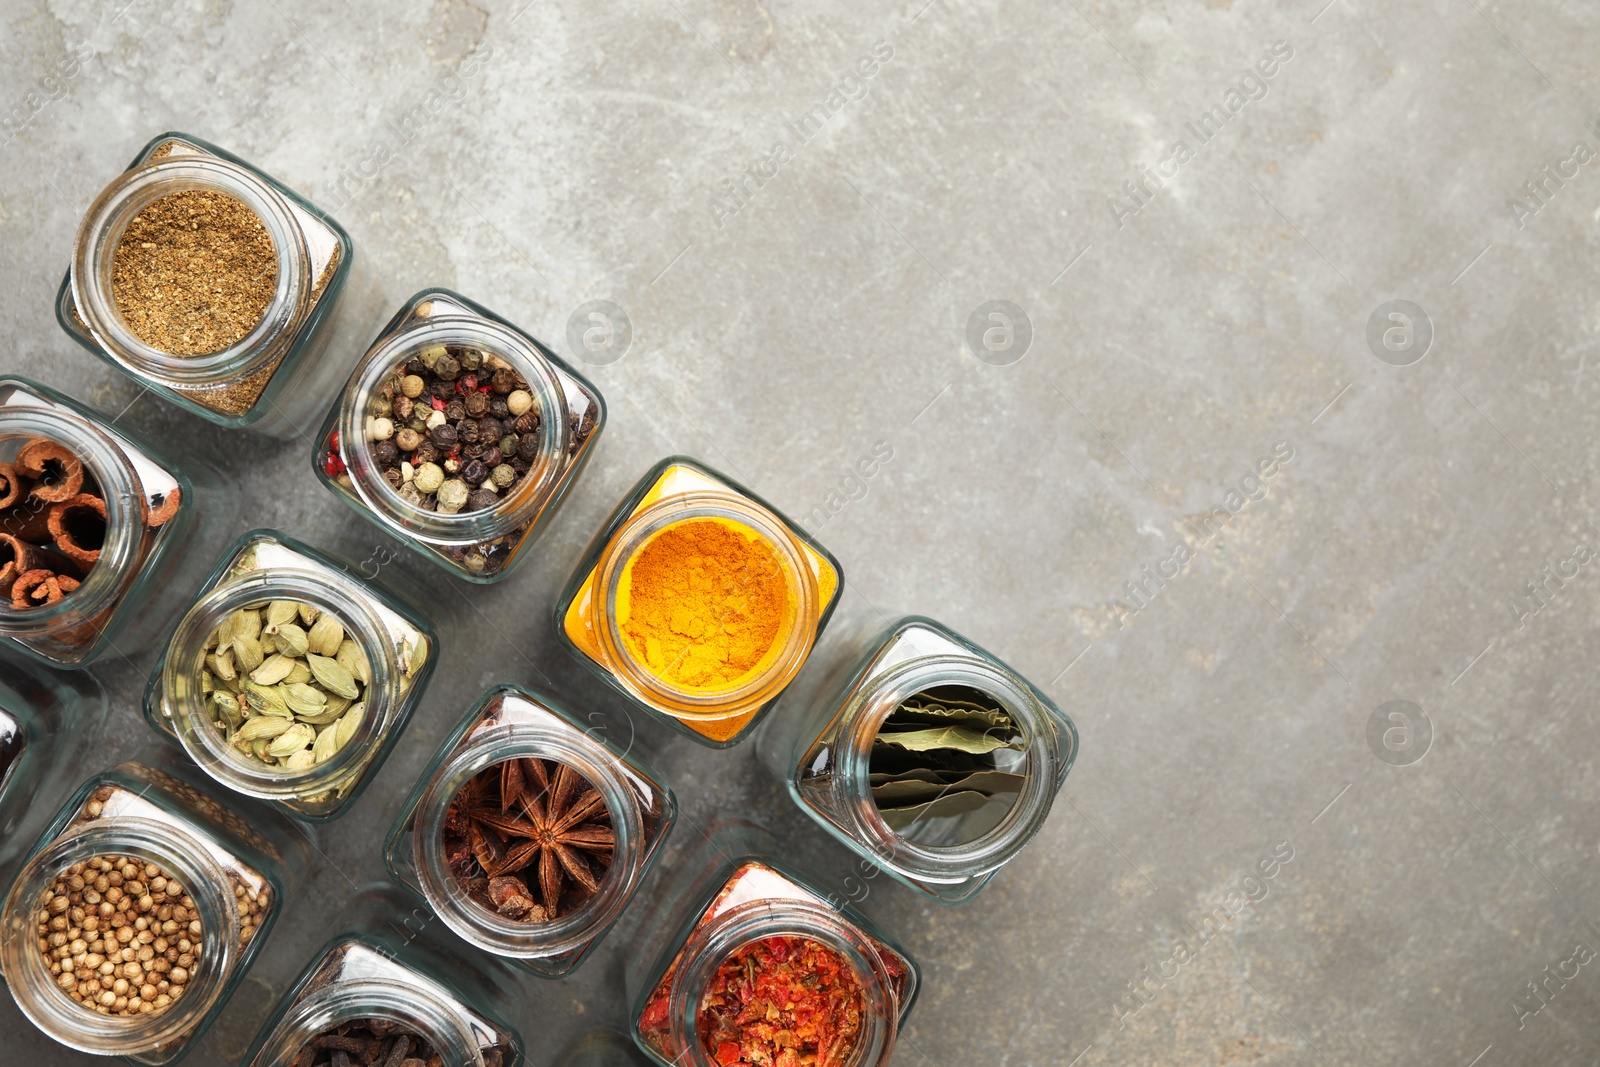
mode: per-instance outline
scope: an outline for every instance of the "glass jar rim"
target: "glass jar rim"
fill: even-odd
[[[34,855],[18,874],[0,912],[0,959],[19,1008],[38,1028],[60,1043],[87,1053],[131,1055],[178,1042],[217,1004],[240,955],[240,918],[229,877],[202,840],[168,823],[144,817],[114,816],[87,822],[65,832]],[[37,899],[55,877],[73,864],[106,855],[134,855],[148,860],[181,880],[207,929],[191,978],[181,998],[162,1010],[129,1017],[102,1015],[72,1000],[48,973],[33,927]]]
[[[98,559],[75,590],[55,603],[19,609],[13,607],[9,598],[0,598],[0,635],[22,638],[41,636],[106,612],[135,577],[133,562],[143,540],[143,489],[135,467],[108,432],[88,420],[45,406],[0,406],[0,441],[17,438],[49,440],[72,452],[97,480],[106,509],[106,534]]]
[[[175,628],[162,665],[161,697],[182,747],[210,777],[233,790],[268,801],[301,799],[333,789],[364,767],[400,702],[397,650],[388,628],[368,605],[329,586],[327,579],[311,571],[286,566],[256,570],[214,587],[194,603]],[[202,646],[212,630],[236,610],[280,599],[309,603],[334,615],[362,648],[372,676],[361,702],[367,705],[355,734],[329,760],[300,772],[284,772],[237,756],[215,730],[201,702],[192,700],[182,686],[187,682],[198,692],[197,677],[204,658]],[[192,661],[190,670],[182,669],[174,652],[182,652]]]
[[[91,335],[114,357],[142,374],[178,388],[211,386],[250,374],[281,354],[309,305],[313,283],[305,236],[286,199],[264,180],[241,165],[214,156],[186,155],[153,159],[125,171],[104,188],[80,221],[69,276],[75,307]],[[240,201],[257,216],[273,242],[278,275],[273,298],[259,321],[245,337],[218,352],[193,356],[170,353],[146,343],[133,333],[118,308],[110,286],[111,261],[127,227],[138,213],[165,195],[192,190],[219,192]]]
[[[987,661],[967,656],[943,653],[909,659],[878,676],[852,696],[840,713],[851,724],[847,737],[841,738],[839,771],[834,779],[841,810],[846,812],[857,839],[883,861],[919,877],[934,879],[965,879],[997,869],[1019,852],[1039,829],[1049,814],[1058,786],[1055,728],[1043,706],[1021,679]],[[870,794],[870,751],[882,723],[898,704],[922,689],[946,685],[961,685],[976,689],[1002,704],[1011,715],[1026,743],[1023,789],[1002,820],[989,831],[968,842],[950,846],[927,846],[909,840],[889,826]]]
[[[411,535],[427,543],[454,547],[469,546],[504,535],[516,529],[545,500],[562,475],[571,438],[565,392],[550,363],[537,346],[513,328],[491,319],[469,314],[443,314],[418,319],[375,342],[351,376],[340,399],[337,420],[339,457],[346,466],[354,492],[371,511],[397,520]],[[384,478],[365,443],[366,408],[374,389],[400,366],[430,347],[450,345],[478,348],[510,363],[526,379],[540,413],[538,462],[501,496],[494,507],[468,512],[447,513],[432,511],[406,501]]]
[[[420,797],[414,817],[412,858],[424,896],[435,912],[463,939],[497,954],[515,958],[540,959],[556,957],[582,948],[619,917],[642,877],[644,854],[644,816],[611,750],[574,729],[520,722],[489,727],[471,736],[435,773]],[[511,758],[537,758],[568,764],[598,790],[610,814],[615,839],[610,863],[597,891],[578,907],[546,923],[522,923],[500,917],[471,899],[462,889],[443,856],[443,822],[451,802],[472,777]]]
[[[342,1023],[374,1018],[404,1026],[429,1042],[448,1067],[483,1067],[482,1050],[473,1038],[471,1024],[461,1012],[440,999],[426,994],[424,986],[378,977],[344,979],[301,995],[287,1008],[253,1062],[269,1065],[291,1062],[304,1045],[323,1032]]]
[[[817,578],[795,533],[767,509],[732,491],[699,490],[660,499],[631,516],[608,542],[597,561],[595,599],[603,607],[604,622],[596,628],[600,649],[626,689],[649,703],[666,705],[674,716],[688,721],[707,722],[734,718],[766,703],[785,687],[803,663],[815,642],[820,594]],[[744,526],[773,550],[785,577],[791,616],[780,639],[783,643],[770,657],[765,667],[728,688],[691,690],[667,684],[636,657],[621,630],[618,600],[623,572],[651,540],[671,527],[692,521],[720,519]]]

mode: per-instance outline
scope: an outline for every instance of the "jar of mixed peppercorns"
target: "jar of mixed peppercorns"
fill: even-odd
[[[914,888],[951,904],[969,899],[1039,832],[1077,754],[1078,740],[1074,723],[1043,693],[988,652],[930,618],[907,617],[874,639],[846,682],[812,697],[796,692],[800,704],[773,720],[758,744],[763,762],[783,780],[800,808],[864,858]]]
[[[87,1052],[160,1065],[180,1059],[212,1023],[247,970],[279,914],[284,891],[305,868],[305,844],[278,815],[234,799],[224,803],[160,754],[94,777],[77,792],[39,839],[0,909],[0,970],[17,1005],[33,1024],[60,1043]]]
[[[842,579],[838,561],[777,511],[742,486],[689,458],[672,456],[653,467],[619,505],[578,566],[555,608],[558,638],[570,654],[637,706],[705,745],[726,747],[739,743],[798,673],[837,603]]]
[[[403,808],[385,847],[388,865],[397,878],[420,890],[436,914],[466,942],[545,977],[559,977],[575,969],[614,925],[653,862],[676,817],[676,799],[661,779],[633,754],[610,738],[603,718],[580,719],[547,696],[506,685],[489,691],[446,741]]]
[[[436,1067],[516,1067],[523,1062],[523,1040],[504,1020],[510,976],[499,973],[494,962],[467,958],[427,934],[430,915],[414,896],[390,886],[360,893],[344,920],[344,932],[328,943],[285,996],[242,1063],[249,1067],[380,1067],[418,1062]]]
[[[77,402],[25,378],[0,376],[0,638],[49,666],[80,667],[107,653],[130,654],[144,647],[158,616],[174,605],[182,586],[172,579],[182,557],[218,550],[237,507],[237,492],[205,465],[186,457],[181,471],[173,461]]]
[[[398,740],[437,663],[438,640],[430,623],[374,579],[357,579],[348,566],[275,530],[247,532],[229,549],[174,632],[145,689],[145,715],[154,727],[178,741],[205,773],[229,789],[279,805],[294,816],[318,822],[336,817],[357,797]]]
[[[777,840],[750,824],[729,824],[713,832],[664,893],[659,909],[639,922],[643,942],[626,973],[634,1036],[641,1049],[665,1067],[730,1067],[737,1064],[826,1064],[841,1067],[877,1067],[887,1062],[919,988],[919,969],[906,953],[854,911],[827,898],[775,858]]]
[[[319,436],[314,462],[324,483],[371,521],[469,581],[494,582],[506,576],[554,513],[590,457],[605,420],[604,404],[596,389],[541,343],[483,307],[445,289],[428,289],[411,298],[380,334],[358,366]]]
[[[297,436],[340,377],[338,362],[324,357],[329,318],[349,275],[354,250],[344,230],[326,214],[268,175],[214,145],[185,134],[165,132],[146,144],[126,171],[102,191],[80,222],[72,264],[57,297],[57,318],[64,330],[87,350],[179,406],[221,426],[251,428],[283,439]]]

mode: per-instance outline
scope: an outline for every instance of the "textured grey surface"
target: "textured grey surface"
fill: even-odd
[[[7,128],[0,154],[0,369],[21,369],[115,414],[139,391],[65,339],[50,306],[81,210],[150,135],[174,127],[217,141],[330,207],[337,203],[378,294],[359,333],[424,285],[457,287],[566,351],[568,314],[591,298],[625,307],[635,334],[625,359],[589,370],[613,408],[598,458],[525,572],[476,597],[492,626],[439,587],[448,662],[376,784],[322,839],[327,855],[195,1063],[233,1062],[274,995],[327,935],[349,885],[381,875],[376,842],[436,742],[483,687],[504,680],[550,684],[580,706],[616,707],[553,643],[552,600],[599,521],[654,458],[681,450],[728,469],[795,514],[843,503],[816,531],[850,576],[841,633],[911,610],[936,616],[1009,659],[1077,718],[1084,752],[1042,836],[970,906],[939,908],[877,879],[864,905],[925,962],[928,983],[896,1062],[958,1064],[1593,1064],[1600,979],[1589,965],[1536,1001],[1529,990],[1583,944],[1600,948],[1593,687],[1599,578],[1585,566],[1535,614],[1510,603],[1596,531],[1597,162],[1532,200],[1523,185],[1600,141],[1594,59],[1600,12],[1583,0],[1008,2],[770,2],[346,5],[167,0],[7,0],[0,9]],[[147,395],[121,418],[154,437],[196,439],[246,485],[244,526],[270,524],[358,559],[384,541],[315,484],[306,445],[217,433]],[[724,812],[752,813],[813,851],[824,885],[842,886],[848,859],[790,807],[745,746],[717,754],[641,722],[637,732],[683,796],[685,838]],[[522,1023],[539,1065],[581,1029],[624,1024],[617,939],[568,982],[523,981]],[[1436,334],[1425,359],[1403,368],[1376,359],[1365,338],[1369,314],[1393,298],[1421,305]],[[970,313],[997,298],[1025,309],[1034,337],[1021,361],[994,367],[962,348]],[[1409,767],[1386,764],[1367,745],[1368,718],[1391,699],[1419,704],[1433,723],[1432,749]],[[1283,841],[1294,856],[1196,960],[1173,964],[1175,946]],[[100,670],[116,706],[94,762],[108,764],[148,737],[134,704],[148,661]],[[882,40],[894,55],[810,139],[788,128]],[[1281,441],[1294,451],[1267,490],[1209,537],[1194,526]],[[1279,42],[1293,51],[1204,145],[1187,130]],[[453,94],[346,199],[334,186],[436,88]],[[4,1003],[5,1063],[87,1064],[32,1033]],[[1137,612],[1123,588],[1182,544],[1193,558]],[[1124,192],[1183,139],[1193,156],[1141,204]],[[751,165],[777,171],[744,200],[708,203]],[[895,454],[863,488],[844,479],[879,440]],[[95,53],[72,78],[47,80],[58,59],[85,42]],[[474,47],[489,56],[471,79],[447,76]],[[426,567],[409,556],[390,566],[402,580]]]

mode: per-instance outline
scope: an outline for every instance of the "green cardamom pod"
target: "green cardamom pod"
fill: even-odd
[[[262,633],[269,635],[275,635],[281,626],[294,620],[298,613],[298,607],[294,601],[272,601],[268,606],[266,618],[267,624]]]
[[[304,747],[294,752],[283,761],[282,765],[287,771],[296,772],[307,770],[315,764],[314,751],[309,747]]]
[[[244,720],[244,714],[239,702],[233,695],[220,691],[214,691],[210,698],[218,713],[231,729],[237,729]]]
[[[267,659],[249,675],[251,680],[260,685],[275,685],[286,678],[294,666],[294,659],[278,652]]]
[[[323,713],[326,709],[326,696],[322,691],[307,683],[284,683],[279,686],[279,691],[291,712],[298,717],[314,716]]]
[[[338,751],[337,737],[338,725],[334,724],[323,728],[316,738],[312,748],[314,763],[320,764],[333,757]]]
[[[201,672],[200,683],[200,688],[203,695],[208,695],[216,689],[215,680],[210,670],[203,668]]]
[[[306,630],[298,625],[289,623],[281,626],[275,636],[278,650],[283,654],[293,657],[305,656],[309,647],[309,638]]]
[[[253,718],[245,722],[238,730],[234,740],[243,743],[275,738],[290,730],[295,724],[285,718],[264,715]]]
[[[310,683],[313,677],[304,660],[296,659],[290,672],[284,679],[284,683]]]
[[[310,653],[307,657],[307,662],[317,682],[332,693],[352,699],[358,698],[361,692],[351,671],[337,660]]]
[[[365,710],[365,702],[354,705],[339,719],[334,728],[337,736],[336,748],[341,748],[354,736],[361,724]]]
[[[344,639],[344,626],[331,613],[323,612],[308,631],[309,651],[328,657],[335,657]]]
[[[295,724],[275,737],[267,749],[267,754],[272,757],[282,759],[311,745],[315,739],[315,732],[312,727],[302,724]]]
[[[358,645],[347,637],[341,644],[336,658],[343,667],[354,677],[359,679],[365,684],[370,684],[370,669],[366,657]]]
[[[243,608],[233,613],[230,621],[232,626],[231,635],[232,641],[237,642],[240,637],[256,638],[260,635],[261,623],[259,608]]]
[[[215,643],[215,647],[218,653],[225,651],[231,646],[234,625],[234,618],[231,614],[213,631],[212,638]]]
[[[349,708],[354,700],[335,694],[324,694],[327,702],[326,707],[328,712],[333,713],[336,717]]]
[[[263,662],[264,654],[260,643],[255,635],[237,634],[234,639],[232,649],[230,653],[239,669],[246,672],[254,671]]]
[[[233,654],[230,650],[218,654],[214,654],[207,657],[207,666],[216,678],[226,681],[230,681],[237,677]]]
[[[254,682],[246,682],[245,702],[248,710],[257,715],[272,716],[292,721],[293,716],[279,691],[274,687]]]
[[[314,623],[321,613],[319,608],[307,603],[302,603],[298,605],[298,613],[303,626],[309,627]]]
[[[270,741],[263,739],[252,742],[247,746],[256,759],[261,762],[268,762],[267,751]]]

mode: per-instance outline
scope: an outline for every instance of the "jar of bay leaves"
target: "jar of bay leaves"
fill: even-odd
[[[556,512],[593,454],[605,421],[605,405],[597,389],[538,340],[482,306],[446,289],[429,289],[414,295],[379,333],[329,413],[315,446],[314,463],[322,483],[364,517],[459,577],[480,584],[506,578]]]
[[[247,427],[275,437],[295,438],[342,376],[328,346],[331,314],[351,272],[354,249],[346,232],[332,218],[274,178],[221,148],[184,133],[162,133],[146,144],[126,170],[101,191],[80,222],[71,266],[59,290],[56,311],[60,326],[81,346],[164,398],[209,421],[230,428]]]
[[[908,616],[876,639],[843,684],[828,686],[773,721],[758,745],[762,761],[785,782],[799,807],[871,864],[922,892],[951,904],[969,899],[1040,830],[1076,756],[1079,741],[1074,723],[1042,692],[984,649],[931,619]]]
[[[229,549],[174,632],[145,689],[145,715],[156,729],[177,740],[201,769],[228,789],[273,803],[300,819],[320,821],[336,818],[357,797],[398,740],[433,671],[437,656],[437,637],[422,613],[371,579],[356,579],[347,565],[274,530],[258,530],[245,534]]]

